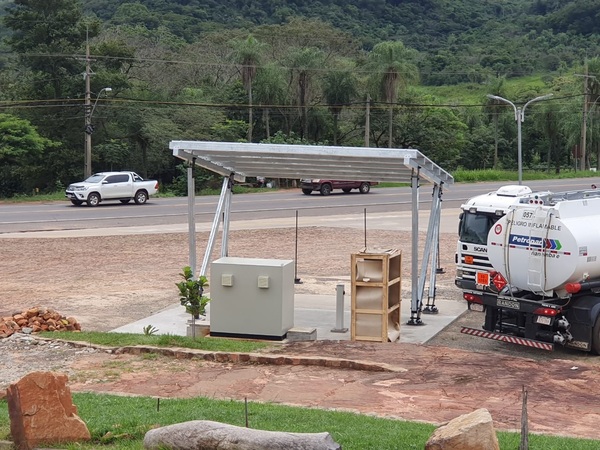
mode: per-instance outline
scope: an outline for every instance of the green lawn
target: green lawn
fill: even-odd
[[[145,432],[154,427],[194,420],[209,420],[244,426],[246,422],[246,407],[243,398],[237,401],[217,400],[205,398],[182,399],[135,397],[86,393],[74,393],[73,399],[80,416],[86,423],[92,435],[92,442],[85,444],[64,444],[55,447],[65,449],[143,449],[142,442]],[[253,429],[298,432],[329,432],[345,450],[386,449],[422,449],[436,427],[432,425],[349,413],[249,402],[247,410],[248,425]],[[89,342],[95,344],[119,347],[133,345],[172,346],[220,351],[252,352],[273,344],[215,338],[207,339],[193,339],[179,336],[90,332],[78,333],[43,333],[47,337]],[[530,449],[551,450],[595,450],[600,448],[600,441],[537,435],[530,435]],[[0,405],[0,439],[10,439],[10,425],[6,400],[1,400]],[[518,449],[520,438],[517,433],[497,432],[501,449]]]
[[[92,442],[85,444],[64,444],[55,447],[65,449],[143,449],[142,442],[145,432],[154,427],[194,420],[210,420],[242,426],[246,423],[246,406],[243,400],[239,401],[217,400],[204,398],[182,399],[161,399],[145,397],[131,397],[86,393],[75,393],[73,399],[80,417],[85,421],[92,435]],[[296,432],[329,432],[344,450],[389,449],[422,449],[436,427],[432,425],[356,414],[249,402],[247,408],[248,426],[255,429]],[[594,450],[599,448],[600,443],[596,441],[535,435],[530,435],[530,449],[551,450]],[[9,439],[9,421],[6,401],[0,401],[0,439]],[[501,449],[517,449],[520,438],[516,433],[498,432]]]

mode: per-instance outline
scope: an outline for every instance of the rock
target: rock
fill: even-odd
[[[145,449],[156,450],[160,449],[183,450],[311,450],[334,450],[341,449],[340,445],[335,442],[329,433],[295,433],[266,431],[240,427],[212,421],[199,420],[180,423],[151,430],[146,433],[143,443]]]
[[[35,307],[7,317],[0,317],[0,338],[8,337],[17,332],[30,334],[42,331],[81,331],[81,326],[75,318],[71,317],[64,317],[59,313],[51,309],[40,307]]]
[[[471,413],[460,416],[452,420],[445,425],[436,429],[426,444],[425,450],[499,450],[499,446],[496,434],[493,425],[492,417],[487,409],[479,409]]]
[[[72,402],[70,389],[66,386],[67,376],[63,374],[48,372],[32,372],[9,386],[7,390],[7,398],[10,420],[11,435],[18,450],[30,450],[42,443],[54,443],[86,441],[92,439],[86,424],[77,416],[77,408]]]

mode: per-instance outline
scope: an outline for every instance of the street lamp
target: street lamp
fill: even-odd
[[[546,95],[537,97],[525,103],[523,107],[517,106],[512,102],[502,97],[490,94],[488,94],[487,97],[488,98],[504,102],[509,104],[513,107],[515,115],[515,119],[517,123],[518,133],[518,184],[521,185],[522,183],[522,146],[521,129],[521,125],[524,120],[524,115],[526,107],[530,104],[534,102],[544,100],[549,98],[553,96],[553,94],[546,94]]]
[[[92,158],[91,154],[92,152],[92,135],[94,131],[94,127],[92,124],[92,117],[99,99],[103,92],[111,92],[113,88],[105,87],[99,91],[92,107],[91,102],[91,94],[88,88],[86,90],[85,105],[85,125],[84,129],[85,135],[84,172],[84,180],[91,176],[92,172],[92,168],[91,164]]]

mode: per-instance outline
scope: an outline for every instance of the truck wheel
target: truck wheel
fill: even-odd
[[[131,199],[120,199],[120,201],[122,204],[126,204],[129,203]]]
[[[98,206],[101,200],[99,194],[95,193],[90,193],[87,199],[87,202],[88,206],[93,207]]]
[[[311,195],[312,191],[312,189],[302,189],[303,194],[307,195]]]
[[[332,188],[330,184],[324,184],[321,186],[320,193],[321,195],[326,196],[330,194],[332,190]]]
[[[148,200],[148,196],[146,192],[142,190],[141,190],[137,192],[136,192],[134,200],[136,204],[141,205],[139,204],[144,204]]]
[[[351,192],[351,188],[344,188],[341,190],[345,193],[349,193]]]
[[[71,203],[76,206],[81,206],[83,202],[79,200],[71,200]]]
[[[591,348],[592,346],[592,352],[596,354],[596,355],[600,355],[600,315],[596,320],[595,324],[593,328],[592,337]]]
[[[359,192],[362,194],[366,194],[370,192],[370,184],[365,182],[363,184],[362,182],[359,188]]]

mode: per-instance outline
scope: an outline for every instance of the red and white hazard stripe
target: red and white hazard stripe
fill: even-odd
[[[554,350],[554,344],[534,340],[530,339],[506,335],[467,327],[461,327],[461,333],[500,341],[510,343],[551,351]]]

